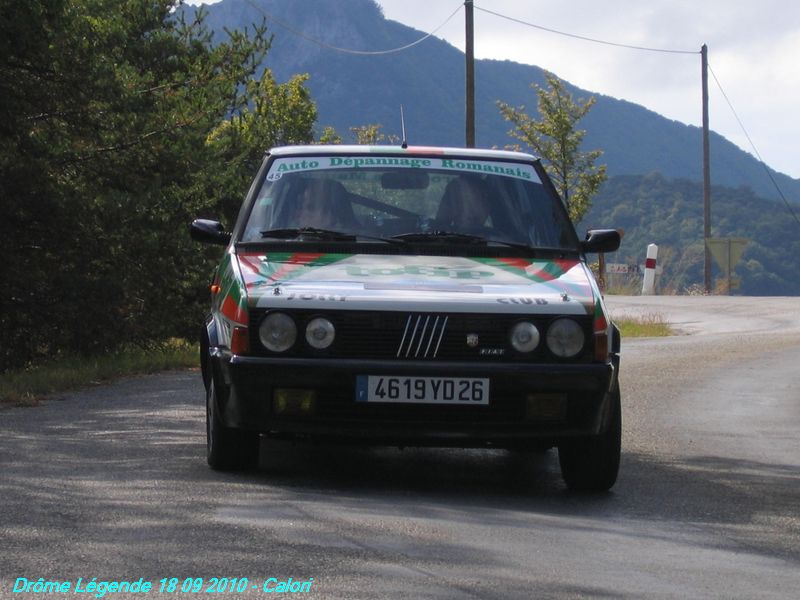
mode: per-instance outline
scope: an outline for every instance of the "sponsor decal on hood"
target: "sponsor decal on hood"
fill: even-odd
[[[238,257],[250,307],[289,307],[318,309],[331,308],[354,310],[402,310],[466,312],[529,312],[561,314],[594,314],[596,300],[587,267],[580,260],[546,260],[515,258],[481,258],[429,256],[300,253],[240,253]]]

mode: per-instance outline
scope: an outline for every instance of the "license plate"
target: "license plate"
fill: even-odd
[[[468,405],[489,405],[489,378],[451,378],[388,376],[357,376],[356,400],[360,402],[381,403],[406,403]]]

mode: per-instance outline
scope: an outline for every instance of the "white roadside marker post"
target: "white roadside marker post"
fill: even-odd
[[[642,290],[641,295],[651,295],[655,294],[655,281],[658,246],[655,244],[650,244],[647,248],[645,267]]]

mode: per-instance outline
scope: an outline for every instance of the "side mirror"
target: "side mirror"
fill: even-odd
[[[607,229],[601,230],[590,230],[587,232],[586,239],[581,243],[581,247],[584,253],[602,253],[613,252],[619,249],[621,241],[621,236],[619,230]]]
[[[225,231],[223,225],[218,221],[203,219],[195,219],[190,226],[190,235],[193,240],[204,243],[216,244],[226,246],[230,243],[231,237],[231,233]]]

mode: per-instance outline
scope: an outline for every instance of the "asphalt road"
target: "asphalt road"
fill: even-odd
[[[555,451],[533,456],[489,451],[308,448],[263,448],[260,470],[241,475],[213,473],[205,464],[203,389],[197,372],[180,372],[130,379],[66,395],[35,407],[0,410],[0,598],[98,597],[85,591],[92,581],[151,581],[150,593],[111,593],[104,597],[207,597],[214,578],[228,578],[223,591],[209,597],[271,597],[276,580],[313,581],[308,598],[798,598],[800,587],[800,299],[615,297],[607,299],[614,315],[658,313],[675,324],[681,334],[671,338],[623,341],[623,457],[619,482],[608,495],[569,494],[560,479]],[[17,579],[69,582],[68,594],[14,593]],[[179,591],[188,578],[204,580],[199,593]],[[243,593],[230,592],[232,578],[248,579]],[[178,580],[175,592],[159,592],[162,579]],[[79,577],[82,594],[74,594]]]

